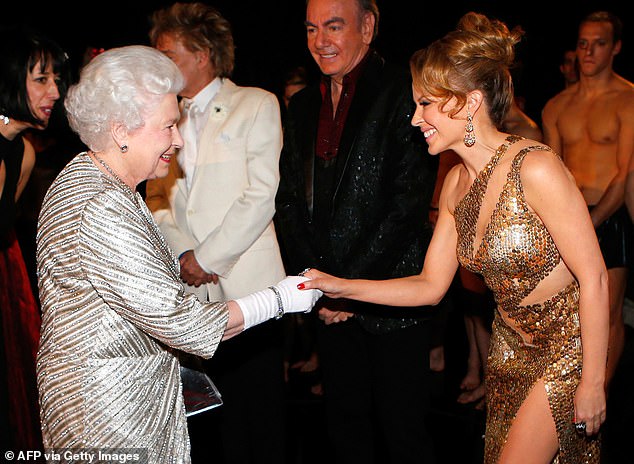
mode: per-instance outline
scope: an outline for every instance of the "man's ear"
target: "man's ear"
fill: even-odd
[[[370,12],[364,12],[364,13],[361,25],[361,30],[364,44],[369,46],[373,40],[375,23],[376,19],[374,15]]]
[[[210,51],[204,50],[206,51],[198,50],[200,51],[195,51],[194,54],[196,61],[197,67],[202,68],[204,68],[211,60]]]
[[[620,53],[622,45],[622,41],[620,40],[619,40],[615,43],[612,53],[613,57],[614,56],[618,55]]]

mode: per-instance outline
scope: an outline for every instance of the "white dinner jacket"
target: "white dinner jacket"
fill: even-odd
[[[209,117],[199,138],[196,165],[191,187],[188,193],[185,177],[177,159],[172,158],[168,174],[164,179],[148,180],[146,201],[174,253],[178,255],[192,248],[198,261],[205,270],[219,275],[219,285],[209,284],[198,288],[188,287],[203,300],[234,299],[276,283],[285,276],[279,248],[272,220],[275,210],[275,197],[279,182],[279,160],[282,144],[282,130],[279,103],[274,94],[258,88],[237,86],[228,79],[223,79],[222,86],[210,103]]]

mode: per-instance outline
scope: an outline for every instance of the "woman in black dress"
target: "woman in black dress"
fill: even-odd
[[[44,130],[47,126],[53,109],[64,89],[60,79],[67,69],[67,56],[56,43],[32,31],[13,27],[2,30],[2,37],[10,38],[0,42],[0,334],[0,405],[1,438],[4,449],[34,450],[42,448],[35,374],[35,360],[39,339],[40,315],[14,228],[17,212],[16,204],[27,183],[35,162],[35,149],[23,135],[27,129]]]

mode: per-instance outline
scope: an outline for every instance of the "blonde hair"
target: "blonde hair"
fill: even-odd
[[[202,51],[209,53],[216,75],[223,77],[231,77],[234,68],[235,54],[235,48],[231,25],[214,7],[200,2],[192,3],[175,3],[169,7],[155,11],[151,17],[152,26],[149,35],[152,45],[156,46],[159,36],[166,33],[174,33],[180,38],[187,49],[193,52]]]
[[[468,92],[479,90],[483,92],[489,116],[496,126],[500,127],[513,99],[513,85],[509,68],[513,65],[515,57],[514,46],[520,41],[523,31],[518,27],[510,31],[503,22],[490,19],[479,13],[469,12],[460,19],[456,29],[425,48],[414,53],[410,60],[410,66],[414,88],[422,94],[441,99],[441,106],[447,104],[454,96],[458,103],[449,115],[454,115],[465,106]]]

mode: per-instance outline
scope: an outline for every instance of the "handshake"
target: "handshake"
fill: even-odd
[[[316,289],[302,290],[298,289],[297,285],[310,279],[303,276],[289,276],[276,284],[264,290],[257,291],[246,296],[235,300],[239,306],[243,314],[244,320],[244,330],[274,317],[278,319],[287,313],[310,312],[317,301],[324,293]]]

